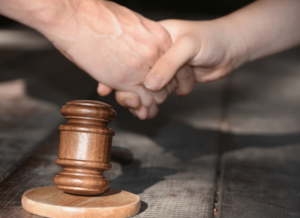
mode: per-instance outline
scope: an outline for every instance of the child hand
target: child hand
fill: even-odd
[[[165,101],[170,94],[178,87],[176,79],[173,79],[166,87],[161,90],[157,92],[152,92],[148,90],[148,93],[152,96],[154,100],[151,105],[147,106],[142,105],[142,103],[139,94],[138,96],[135,92],[127,91],[118,91],[116,90],[115,94],[117,102],[121,105],[128,108],[129,109],[131,113],[143,120],[146,119],[150,119],[156,116],[158,112],[158,105]],[[108,95],[113,89],[110,87],[102,83],[100,83],[99,82],[97,91],[99,95],[104,96]],[[192,88],[194,84],[194,81],[191,85]]]
[[[195,77],[196,82],[207,82],[219,79],[227,75],[234,69],[242,64],[241,60],[236,59],[237,48],[242,49],[241,42],[238,41],[231,38],[229,33],[234,30],[224,26],[221,18],[216,20],[208,21],[195,21],[169,20],[161,21],[160,23],[168,31],[172,38],[173,44],[167,52],[157,60],[153,67],[147,75],[145,81],[145,86],[152,91],[157,91],[166,86],[173,77],[179,74],[186,79],[190,78],[191,80]],[[184,68],[186,65],[190,66]]]

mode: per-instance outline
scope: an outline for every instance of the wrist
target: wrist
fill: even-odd
[[[70,20],[74,18],[75,13],[78,8],[83,0],[52,0],[50,1],[46,1],[35,5],[33,9],[26,11],[31,14],[25,20],[24,24],[29,26],[35,29],[43,34],[47,37],[55,34],[56,36],[60,32],[66,27]]]
[[[230,17],[223,17],[216,20],[215,21],[219,23],[219,27],[221,30],[221,35],[223,39],[223,43],[226,48],[227,52],[226,52],[229,60],[231,64],[232,69],[235,69],[248,62],[249,60],[249,51],[248,47],[247,42],[243,36],[243,34],[238,27]]]
[[[17,0],[13,0],[11,1],[4,1],[0,2],[0,13],[5,16],[24,24],[32,28],[37,29],[43,29],[44,24],[48,25],[55,22],[54,18],[63,11],[64,7],[66,4],[67,0],[51,0],[47,1],[39,0],[35,1]]]

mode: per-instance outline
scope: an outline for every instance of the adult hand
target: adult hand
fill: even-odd
[[[44,1],[8,0],[0,2],[0,13],[25,24],[37,30],[47,37],[54,45],[61,52],[68,58],[102,84],[110,91],[110,87],[118,91],[133,92],[137,94],[142,106],[137,109],[142,111],[140,111],[139,117],[143,119],[152,117],[158,112],[157,102],[162,101],[164,97],[151,93],[142,85],[146,75],[149,71],[157,59],[170,47],[172,42],[168,33],[161,25],[146,18],[132,11],[113,2],[100,0],[54,0]],[[137,107],[140,102],[128,100],[133,108]],[[176,84],[172,83],[174,89]]]
[[[141,102],[139,97],[135,92],[127,91],[116,91],[115,93],[117,102],[125,107],[129,108],[130,112],[141,119],[152,118],[157,114],[158,110],[156,107],[154,112],[151,108],[146,108],[145,106],[141,105]],[[183,80],[178,84],[176,79],[172,79],[170,83],[164,88],[161,90],[157,92],[153,92],[149,91],[149,92],[153,97],[155,101],[156,104],[158,105],[165,101],[167,98],[175,89],[180,91],[180,88],[186,84],[182,84]],[[113,89],[101,83],[99,83],[98,88],[97,90],[99,95],[104,96],[108,95],[112,90]],[[195,82],[193,80],[189,87],[193,87]]]
[[[89,0],[81,3],[80,7],[76,9],[76,16],[69,20],[67,27],[61,35],[65,39],[57,38],[56,34],[49,38],[60,51],[94,78],[102,83],[104,88],[110,87],[118,91],[133,92],[137,94],[138,98],[133,99],[127,98],[126,101],[131,108],[136,108],[137,114],[141,119],[150,118],[156,115],[158,110],[157,106],[159,95],[157,98],[142,86],[144,78],[155,62],[171,45],[171,39],[165,29],[159,24],[149,20],[134,12],[113,2],[105,1],[93,1]],[[69,22],[74,22],[71,26]],[[111,90],[107,88],[107,93]],[[141,107],[139,104],[140,99]]]

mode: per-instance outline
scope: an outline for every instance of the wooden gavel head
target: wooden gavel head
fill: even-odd
[[[58,187],[60,189],[67,193],[82,195],[95,195],[103,193],[109,187],[109,183],[103,175],[103,171],[111,169],[110,161],[112,138],[114,131],[107,127],[108,123],[115,119],[116,113],[110,105],[97,101],[77,100],[69,102],[64,106],[62,107],[61,112],[64,115],[68,122],[60,126],[59,129],[61,131],[58,158],[55,163],[62,167],[62,172],[55,176],[54,182]]]

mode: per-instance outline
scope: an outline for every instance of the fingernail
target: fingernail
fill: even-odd
[[[161,84],[162,84],[163,80],[159,75],[153,74],[151,75],[146,79],[145,83],[145,87],[148,89],[153,90],[158,90],[156,89],[160,88]]]
[[[125,102],[126,106],[131,107],[133,107],[132,103],[130,99],[125,99]]]

